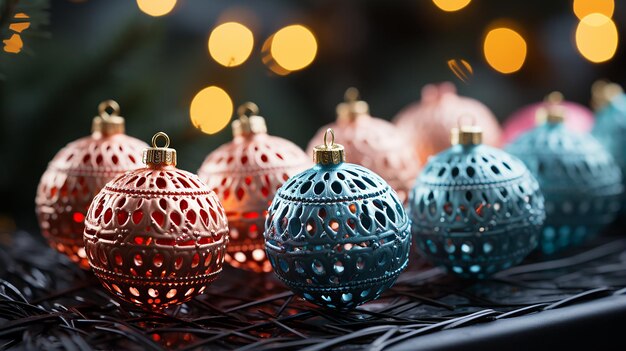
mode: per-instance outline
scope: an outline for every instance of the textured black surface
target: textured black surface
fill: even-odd
[[[565,338],[573,325],[584,329],[586,323],[603,321],[602,308],[614,305],[613,315],[623,316],[626,287],[626,239],[607,238],[592,247],[557,259],[537,261],[510,269],[487,281],[475,282],[458,280],[415,259],[408,271],[402,274],[397,284],[380,298],[349,313],[337,313],[316,307],[296,297],[271,275],[256,275],[228,268],[205,294],[182,306],[168,310],[166,315],[142,311],[121,303],[109,296],[90,273],[81,271],[65,258],[47,247],[38,237],[26,232],[18,232],[2,238],[0,255],[0,347],[7,349],[83,350],[96,349],[237,349],[241,350],[324,349],[409,349],[423,338],[423,346],[450,348],[466,345],[498,345],[497,340],[515,334],[519,340],[545,337],[547,333]]]

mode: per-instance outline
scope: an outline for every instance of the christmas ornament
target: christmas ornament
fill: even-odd
[[[271,272],[271,266],[265,255],[263,235],[264,224],[268,206],[276,191],[287,179],[309,167],[311,161],[302,150],[288,140],[267,134],[265,120],[258,115],[258,108],[255,104],[248,102],[238,108],[239,118],[232,123],[234,139],[218,148],[207,157],[198,172],[199,177],[218,195],[226,211],[230,230],[230,239],[225,259],[232,266],[259,272]]]
[[[438,153],[449,147],[449,131],[457,125],[458,118],[462,115],[472,115],[477,126],[482,127],[485,132],[483,142],[488,145],[496,146],[500,145],[501,129],[493,113],[482,103],[474,99],[457,95],[455,87],[451,82],[445,82],[438,85],[430,84],[425,86],[422,90],[422,98],[420,102],[411,104],[403,109],[394,117],[393,122],[401,129],[409,133],[415,145],[416,151],[421,163],[425,164],[430,156]]]
[[[315,304],[336,309],[348,309],[378,297],[384,290],[390,287],[407,264],[410,245],[409,221],[397,195],[383,179],[365,167],[345,162],[343,145],[335,144],[332,128],[324,136],[324,145],[317,146],[314,150],[315,166],[291,178],[279,189],[269,210],[265,228],[266,251],[277,276],[296,293]],[[326,141],[330,133],[330,144]]]
[[[589,132],[594,124],[593,113],[586,107],[577,103],[563,100],[562,94],[558,92],[552,92],[545,98],[543,102],[532,104],[522,108],[513,113],[503,124],[503,143],[510,143],[523,133],[535,127],[537,111],[550,105],[556,105],[565,110],[568,117],[565,122],[565,126],[571,130],[582,132]]]
[[[412,223],[412,233],[417,243],[418,251],[434,264],[444,266],[451,272],[466,278],[483,278],[521,262],[537,245],[541,227],[545,217],[544,200],[537,182],[521,161],[501,150],[481,144],[482,130],[477,126],[463,126],[453,129],[453,146],[431,158],[418,179],[410,197],[409,212]]]
[[[87,255],[93,271],[107,290],[122,299],[147,309],[159,310],[171,305],[186,302],[196,295],[203,293],[207,285],[212,282],[221,271],[228,237],[227,220],[222,206],[217,197],[196,175],[176,168],[176,150],[169,148],[169,137],[164,133],[159,132],[152,138],[152,147],[145,150],[142,157],[146,167],[121,175],[107,184],[94,199],[86,216],[84,238]],[[165,138],[165,146],[157,147],[158,138]]]
[[[99,115],[93,119],[92,134],[70,143],[58,152],[48,166],[40,181],[35,199],[37,216],[42,233],[52,247],[65,254],[85,269],[89,268],[83,244],[84,216],[93,198],[108,181],[129,170],[139,168],[141,164],[137,154],[147,146],[144,142],[124,134],[124,118],[119,116],[119,105],[112,99],[99,104]],[[108,114],[107,109],[113,111]]]
[[[337,121],[321,128],[312,139],[307,149],[307,153],[312,153],[316,145],[321,139],[328,128],[332,128],[339,139],[344,140],[344,146],[350,157],[350,161],[363,166],[375,172],[388,182],[391,187],[396,191],[400,198],[404,203],[407,193],[411,188],[420,168],[420,164],[414,151],[410,146],[411,142],[407,136],[391,123],[385,120],[370,116],[368,104],[364,101],[359,101],[358,90],[350,87],[345,93],[345,102],[338,105],[337,110]]]
[[[565,110],[555,104],[539,111],[538,119],[547,121],[523,135],[507,147],[508,151],[522,160],[538,180],[545,198],[547,218],[542,232],[541,249],[543,253],[550,254],[569,247],[579,245],[588,239],[613,220],[620,207],[620,197],[622,190],[620,170],[612,157],[590,134],[573,132],[563,126],[563,122]]]
[[[622,184],[626,185],[626,152],[626,96],[623,92],[620,86],[614,83],[600,81],[595,83],[592,89],[593,99],[593,105],[597,108],[596,117],[596,122],[593,129],[592,134],[612,155],[620,168],[623,177]],[[621,208],[626,210],[626,197],[623,197]]]

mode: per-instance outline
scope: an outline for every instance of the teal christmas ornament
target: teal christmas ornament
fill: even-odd
[[[324,144],[314,148],[314,167],[290,178],[277,192],[268,212],[264,233],[267,255],[276,274],[290,289],[312,303],[334,309],[349,309],[376,298],[394,283],[399,274],[407,265],[411,242],[408,218],[398,196],[382,178],[366,168],[345,162],[343,145],[335,144],[332,129],[328,129],[324,136]]]
[[[463,126],[452,130],[453,146],[430,158],[414,187],[409,197],[409,213],[412,223],[412,233],[420,253],[435,265],[443,266],[450,272],[466,278],[484,278],[496,272],[517,264],[537,246],[542,223],[545,217],[544,202],[538,183],[520,160],[499,149],[482,144],[482,130],[476,126]]]
[[[567,248],[580,245],[596,234],[614,219],[620,208],[620,199],[622,191],[621,173],[613,158],[599,142],[590,134],[574,132],[563,126],[563,110],[555,105],[538,111],[538,120],[546,121],[522,135],[505,149],[518,157],[526,164],[538,181],[545,197],[547,218],[543,228],[540,243],[541,251],[545,254],[552,254]]]

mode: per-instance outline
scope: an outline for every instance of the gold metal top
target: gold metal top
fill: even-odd
[[[170,140],[169,136],[163,132],[157,132],[152,138],[152,147],[144,150],[142,160],[147,166],[152,168],[166,166],[176,166],[177,162],[177,157],[176,150],[169,148]],[[163,138],[165,142],[163,146],[157,146],[157,142],[159,138]]]
[[[611,82],[607,80],[599,80],[594,82],[592,86],[592,94],[591,105],[596,111],[601,109],[609,103],[614,97],[623,93],[623,89],[619,84]]]
[[[313,161],[318,164],[326,165],[331,164],[339,164],[345,161],[345,156],[344,149],[343,145],[335,144],[335,138],[334,131],[329,127],[324,134],[323,145],[318,145],[314,147],[313,154]],[[331,137],[329,145],[328,143],[328,137],[329,133]]]
[[[563,96],[560,92],[556,91],[547,95],[544,99],[545,105],[536,111],[536,124],[550,123],[555,124],[561,123],[564,121],[566,109],[562,104],[563,100]]]
[[[483,130],[480,126],[474,125],[463,125],[458,127],[452,128],[451,133],[451,144],[454,145],[458,144],[465,145],[477,145],[482,143]]]
[[[239,106],[237,110],[238,118],[232,122],[231,126],[234,137],[241,136],[245,136],[263,133],[267,133],[267,127],[264,117],[258,116],[259,110],[258,106],[252,102],[246,102]]]
[[[344,97],[345,102],[339,104],[336,109],[337,117],[337,121],[351,121],[355,119],[360,116],[369,114],[369,107],[366,101],[359,100],[359,90],[353,87],[349,87],[345,92]]]
[[[107,100],[100,103],[98,107],[99,116],[94,117],[92,124],[92,133],[99,132],[106,136],[117,134],[121,134],[125,132],[125,121],[123,117],[119,116],[120,108],[119,104],[113,100]]]

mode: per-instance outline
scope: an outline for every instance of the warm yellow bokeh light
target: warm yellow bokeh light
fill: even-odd
[[[229,22],[220,25],[211,32],[208,42],[208,46],[209,52],[213,59],[223,66],[230,67],[237,66],[245,62],[252,52],[254,41],[252,32],[245,26],[236,22]]]
[[[172,11],[172,10],[176,4],[177,0],[137,0],[137,4],[140,10],[145,13],[151,16],[156,17],[165,15]]]
[[[20,52],[23,46],[23,42],[19,34],[13,34],[9,39],[5,40],[3,40],[4,46],[3,50],[8,53],[12,53],[16,54]]]
[[[485,57],[489,65],[496,70],[502,73],[512,73],[518,71],[523,65],[525,61],[527,52],[527,45],[523,37],[515,31],[509,28],[500,27],[489,31],[484,40],[484,44],[483,48]]]
[[[209,86],[196,94],[191,103],[190,110],[190,117],[193,125],[205,133],[210,134],[214,134],[225,128],[228,124],[233,113],[233,103],[227,92],[216,86]]]
[[[317,42],[312,32],[302,25],[290,25],[279,30],[273,35],[270,46],[270,52],[274,61],[283,68],[288,71],[293,71],[303,69],[313,62],[317,53]]]
[[[610,18],[613,14],[615,5],[613,0],[573,0],[573,10],[576,16],[580,19],[582,19],[588,15],[594,13],[600,13]]]
[[[599,13],[593,13],[583,18],[579,23],[577,27],[575,37],[576,45],[580,53],[588,60],[595,63],[605,62],[613,57],[617,49],[619,39],[616,24],[608,17]]]
[[[459,10],[467,6],[471,1],[472,0],[432,0],[434,4],[442,10],[444,11],[451,12]]]

